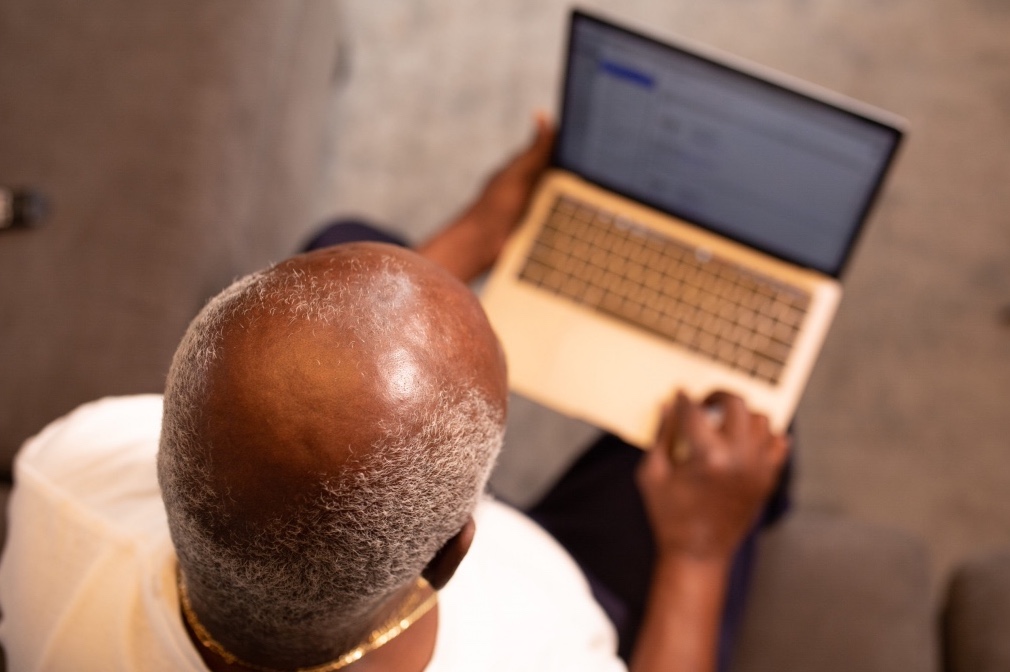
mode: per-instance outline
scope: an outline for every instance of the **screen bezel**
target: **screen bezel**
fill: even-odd
[[[759,66],[738,62],[736,58],[726,56],[724,61],[708,53],[702,53],[686,45],[656,38],[579,9],[574,9],[570,14],[558,133],[552,156],[553,165],[612,192],[679,218],[774,257],[805,268],[810,268],[835,278],[840,278],[852,257],[852,253],[864,229],[870,213],[877,202],[887,175],[894,161],[905,134],[903,121],[881,111],[877,116],[855,107],[868,107],[854,102],[850,107],[799,88],[800,82],[789,83],[770,78],[778,73],[756,71],[766,69]],[[874,178],[873,186],[867,193],[850,228],[836,264],[825,267],[814,265],[739,237],[712,222],[699,221],[696,217],[687,217],[665,205],[627,193],[617,186],[602,180],[581,174],[574,166],[566,165],[561,156],[561,148],[574,97],[571,92],[575,33],[578,22],[590,22],[633,38],[709,65],[743,79],[803,100],[884,130],[892,142]]]

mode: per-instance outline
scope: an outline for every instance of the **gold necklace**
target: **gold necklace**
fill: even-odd
[[[294,672],[335,672],[358,660],[368,653],[381,647],[402,633],[432,609],[437,602],[438,593],[432,590],[430,595],[425,596],[432,586],[422,577],[418,577],[414,590],[395,616],[384,623],[383,626],[373,631],[363,643],[332,661],[320,665],[299,668]],[[259,666],[243,661],[226,649],[212,637],[193,611],[186,585],[181,576],[181,571],[177,577],[177,582],[183,614],[187,622],[204,647],[218,655],[229,664],[237,664],[258,672],[282,672],[276,669]]]

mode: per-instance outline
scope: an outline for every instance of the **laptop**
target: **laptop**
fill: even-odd
[[[511,389],[548,407],[613,432],[635,446],[649,447],[657,429],[662,406],[678,388],[698,398],[721,388],[741,395],[752,409],[767,415],[774,430],[788,428],[842,295],[840,277],[903,136],[904,121],[891,114],[698,45],[660,41],[576,9],[571,15],[562,107],[552,165],[538,185],[528,212],[486,281],[481,300],[507,354]]]

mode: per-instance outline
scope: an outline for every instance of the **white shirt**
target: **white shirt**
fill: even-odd
[[[24,445],[15,462],[15,488],[9,504],[9,535],[0,566],[0,635],[12,670],[84,671],[205,672],[206,668],[185,631],[179,611],[175,580],[175,558],[157,482],[155,464],[162,409],[160,395],[104,399],[81,407],[48,427]],[[439,594],[439,632],[428,672],[531,670],[615,671],[625,669],[615,654],[616,636],[574,562],[552,538],[520,514],[489,499],[477,507],[475,541],[452,581]]]

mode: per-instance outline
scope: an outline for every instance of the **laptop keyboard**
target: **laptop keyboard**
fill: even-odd
[[[777,384],[810,302],[809,293],[716,256],[569,197],[559,196],[521,272],[520,279],[647,330],[709,358],[770,383]]]

